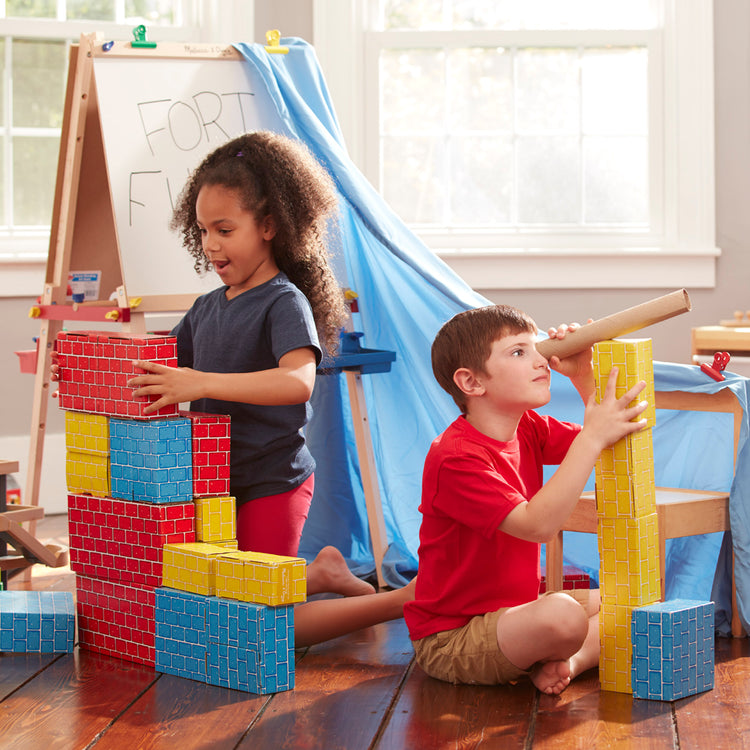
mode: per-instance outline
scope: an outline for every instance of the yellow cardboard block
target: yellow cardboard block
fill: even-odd
[[[236,503],[234,497],[228,496],[224,497],[200,497],[194,499],[196,514],[196,540],[215,543],[219,541],[234,539],[236,535]]]
[[[302,558],[280,556],[263,553],[244,551],[225,553],[217,559],[216,587],[218,596],[272,606],[278,606],[302,602],[306,600],[306,561]]]
[[[646,381],[646,387],[632,403],[634,405],[643,400],[648,401],[648,407],[637,419],[647,418],[647,427],[653,427],[655,423],[655,407],[652,340],[646,339],[616,339],[599,342],[593,346],[593,361],[596,384],[596,399],[600,401],[608,380],[611,369],[616,366],[618,370],[616,394],[619,398],[638,382],[642,380]]]
[[[103,455],[96,453],[83,452],[68,450],[66,454],[66,482],[68,492],[74,494],[87,494],[99,497],[107,497],[111,496],[110,475],[110,459],[108,454]]]
[[[624,476],[633,478],[637,482],[645,483],[654,481],[653,438],[652,429],[644,429],[625,436],[609,447],[603,450],[595,466],[596,477],[607,476]]]
[[[600,652],[599,675],[601,689],[616,692],[632,694],[631,677],[632,650],[631,643],[631,615],[633,607],[622,605],[609,604],[602,602],[599,624],[600,638]]]
[[[656,504],[653,471],[653,465],[649,465],[651,470],[636,472],[632,475],[615,474],[611,475],[597,473],[595,491],[597,511],[598,515],[604,517],[639,517],[656,513]]]
[[[654,513],[640,518],[598,518],[598,541],[600,560],[600,593],[602,601],[615,605],[633,607],[645,606],[661,599],[661,590],[658,527],[658,515]]]
[[[163,561],[162,582],[163,586],[208,596],[216,595],[216,559],[227,552],[227,548],[219,545],[197,542],[192,543],[182,543],[168,544],[163,547]]]
[[[102,415],[71,411],[65,411],[65,420],[66,449],[73,451],[109,455],[109,417]]]

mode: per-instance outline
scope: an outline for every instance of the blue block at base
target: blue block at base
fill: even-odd
[[[199,681],[206,682],[206,650],[207,638],[206,627],[207,597],[195,594],[162,587],[155,589],[155,670],[161,672]]]
[[[207,681],[211,684],[261,694],[294,689],[294,609],[292,605],[273,607],[213,597],[208,600],[208,634]]]
[[[68,592],[34,591],[3,591],[0,595],[0,652],[26,653],[31,652],[56,653],[69,653],[73,651],[75,640],[75,606],[72,593]]]
[[[161,587],[155,590],[155,671],[261,695],[294,688],[294,609],[292,605],[273,607],[202,595]]]
[[[631,623],[632,655],[631,675],[633,697],[656,700],[675,700],[712,689],[714,685],[714,602],[708,602],[676,599],[633,609]]]

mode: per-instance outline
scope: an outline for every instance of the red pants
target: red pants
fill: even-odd
[[[250,500],[239,505],[237,512],[237,537],[239,550],[261,552],[287,556],[297,556],[302,531],[307,518],[313,494],[315,475],[311,475],[301,486],[284,493]]]

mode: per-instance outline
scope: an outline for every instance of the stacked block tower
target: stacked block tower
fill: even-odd
[[[60,368],[59,405],[66,410],[67,473],[71,567],[76,574],[79,644],[83,647],[203,681],[260,693],[293,688],[294,672],[293,603],[305,599],[305,560],[237,551],[234,498],[229,495],[230,417],[179,411],[174,405],[147,416],[143,411],[151,400],[134,397],[126,382],[136,373],[133,360],[150,360],[169,366],[177,366],[175,339],[167,336],[81,332],[61,332],[56,343]]]
[[[661,598],[658,523],[655,495],[653,452],[653,429],[655,417],[652,348],[650,339],[601,341],[594,346],[594,369],[596,381],[597,400],[601,400],[611,369],[618,367],[616,394],[618,398],[642,379],[648,385],[635,401],[647,400],[649,405],[639,419],[647,419],[647,427],[623,438],[602,452],[595,469],[598,540],[600,560],[600,591],[602,603],[600,614],[600,658],[599,675],[602,689],[631,694],[631,670],[632,660],[631,617],[634,609],[658,602]]]

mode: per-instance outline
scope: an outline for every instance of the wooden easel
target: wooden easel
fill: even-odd
[[[50,383],[51,351],[64,321],[113,321],[124,330],[145,332],[147,313],[180,313],[186,311],[200,292],[184,294],[156,294],[135,298],[126,287],[127,253],[120,237],[107,158],[100,105],[94,78],[95,58],[146,60],[207,60],[245,62],[239,52],[232,46],[159,44],[155,48],[141,49],[129,42],[103,42],[93,34],[81,36],[79,44],[71,47],[50,241],[44,289],[35,310],[41,322],[38,344],[26,496],[33,507],[38,505],[43,450]],[[384,584],[380,568],[386,543],[385,530],[361,382],[352,376],[349,381],[350,398],[355,418],[355,430],[379,583]],[[77,304],[67,303],[67,286],[70,269],[101,269],[101,300]],[[36,521],[31,519],[29,534],[34,534]],[[282,51],[272,46],[267,52]]]
[[[182,312],[189,308],[196,295],[168,295],[143,299],[134,313],[124,284],[123,268],[107,171],[102,130],[93,75],[93,58],[103,50],[95,35],[81,35],[80,44],[71,46],[51,230],[44,288],[38,304],[30,313],[41,320],[38,342],[26,494],[27,502],[34,507],[38,505],[50,381],[51,351],[64,321],[112,320],[126,330],[145,331],[145,314],[152,312]],[[101,286],[105,297],[101,302],[66,305],[69,270],[75,265],[81,268],[97,268],[102,270]],[[230,55],[229,49],[239,58],[232,48],[218,49],[207,45],[203,51],[193,48],[193,54],[210,58]],[[116,54],[144,54],[120,42]],[[34,535],[36,521],[31,519],[29,531]],[[176,44],[166,54],[177,55]],[[108,299],[113,293],[117,296],[113,302]],[[164,48],[157,54],[164,56]]]

